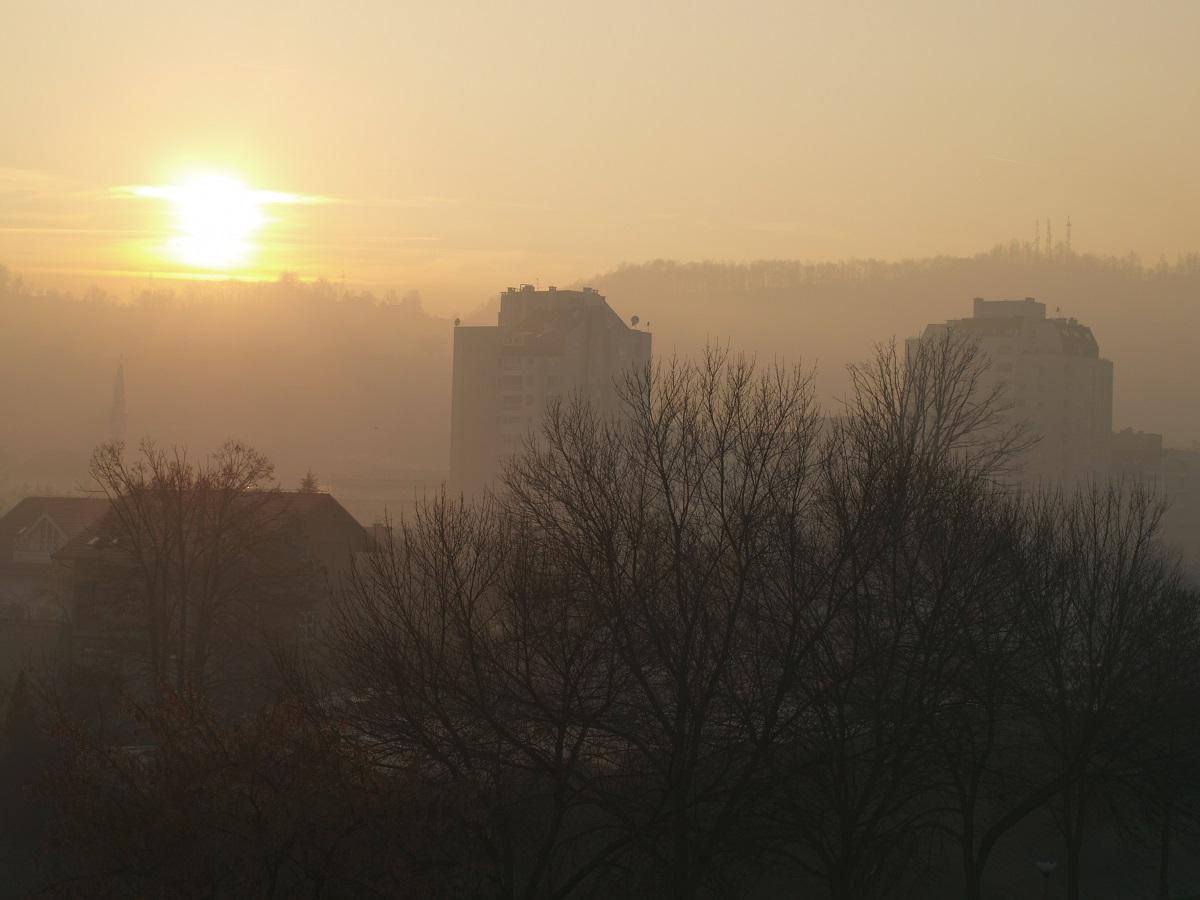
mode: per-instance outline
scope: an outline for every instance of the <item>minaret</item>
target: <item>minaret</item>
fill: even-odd
[[[125,383],[123,369],[123,363],[119,363],[115,380],[109,419],[110,439],[115,442],[124,440],[127,422],[127,415],[125,395]]]

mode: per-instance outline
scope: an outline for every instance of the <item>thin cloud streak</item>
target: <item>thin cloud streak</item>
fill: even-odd
[[[982,158],[987,160],[1022,166],[1028,166],[1032,164],[1024,161],[997,155],[985,154]]]

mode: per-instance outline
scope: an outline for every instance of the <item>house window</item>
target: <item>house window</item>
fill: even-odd
[[[47,519],[43,518],[30,530],[20,535],[16,549],[25,553],[50,555],[61,546],[61,539],[57,528]]]
[[[41,522],[35,537],[35,545],[34,549],[44,552],[50,553],[55,551],[58,547],[58,536],[57,529],[49,522],[44,520]]]

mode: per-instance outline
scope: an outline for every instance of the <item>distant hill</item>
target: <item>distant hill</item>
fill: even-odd
[[[1169,445],[1185,445],[1200,439],[1200,416],[1195,399],[1200,380],[1200,253],[1148,268],[1135,259],[1075,254],[1060,245],[1052,256],[1017,243],[971,257],[939,257],[898,262],[857,260],[829,263],[770,261],[743,263],[657,261],[623,266],[580,283],[595,286],[624,318],[637,314],[653,330],[656,355],[693,352],[710,339],[768,358],[819,364],[818,389],[827,399],[845,390],[844,365],[867,355],[875,342],[920,334],[926,324],[971,315],[971,298],[1036,298],[1046,303],[1049,313],[1075,317],[1093,329],[1104,356],[1115,364],[1115,424],[1164,432]]]
[[[91,447],[109,437],[109,412],[117,363],[124,362],[130,442],[146,436],[206,453],[229,436],[246,440],[270,455],[285,481],[296,481],[310,467],[326,480],[334,473],[444,468],[447,453],[452,322],[424,314],[419,298],[347,293],[326,283],[306,284],[288,277],[273,283],[188,286],[176,291],[145,292],[125,302],[96,291],[83,297],[36,291],[0,270],[0,494],[30,483],[67,490],[84,475]]]
[[[447,464],[453,323],[424,313],[419,296],[377,296],[287,277],[270,283],[196,285],[146,292],[124,301],[94,290],[83,297],[37,290],[0,268],[0,501],[26,487],[64,490],[80,483],[91,447],[107,438],[113,381],[118,362],[124,361],[130,440],[146,435],[206,452],[228,437],[245,439],[272,456],[285,482],[296,482],[310,467],[336,491],[340,480],[357,485],[426,483]],[[623,267],[588,279],[626,320],[635,313],[654,333],[656,355],[694,352],[710,339],[769,358],[819,364],[818,388],[826,400],[845,389],[844,364],[865,357],[875,342],[917,334],[929,322],[970,315],[972,297],[1035,297],[1091,326],[1116,372],[1116,425],[1164,432],[1169,446],[1200,440],[1196,395],[1200,379],[1200,254],[1148,268],[1135,259],[1073,254],[1060,245],[1052,256],[1016,243],[980,255],[903,261],[696,263],[657,261]],[[493,305],[485,302],[469,319],[494,322]]]

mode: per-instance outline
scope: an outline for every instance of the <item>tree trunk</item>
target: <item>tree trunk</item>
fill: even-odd
[[[852,880],[851,874],[845,870],[844,866],[839,865],[832,875],[830,882],[830,891],[832,900],[854,900]]]
[[[965,881],[965,892],[966,900],[982,900],[982,867],[977,867],[969,857],[969,853],[965,853],[963,870]]]
[[[673,846],[670,870],[671,883],[668,887],[670,897],[674,900],[693,900],[696,893],[696,874],[692,859],[685,813],[681,810],[677,815],[672,840]]]
[[[1173,804],[1168,796],[1164,804],[1160,837],[1159,870],[1158,900],[1169,900],[1170,893],[1169,884],[1169,872],[1170,844],[1173,822]]]
[[[1072,799],[1071,793],[1076,789],[1069,786],[1065,793],[1067,800],[1064,819],[1065,819],[1067,843],[1067,900],[1080,900],[1080,859],[1085,825],[1086,807],[1086,780],[1081,777],[1078,784],[1078,795]],[[1075,800],[1073,805],[1071,799]]]
[[[974,833],[975,809],[973,797],[964,794],[960,802],[963,808],[963,830],[960,846],[962,870],[965,882],[966,900],[981,900],[981,866],[977,866],[975,855],[975,837]]]

